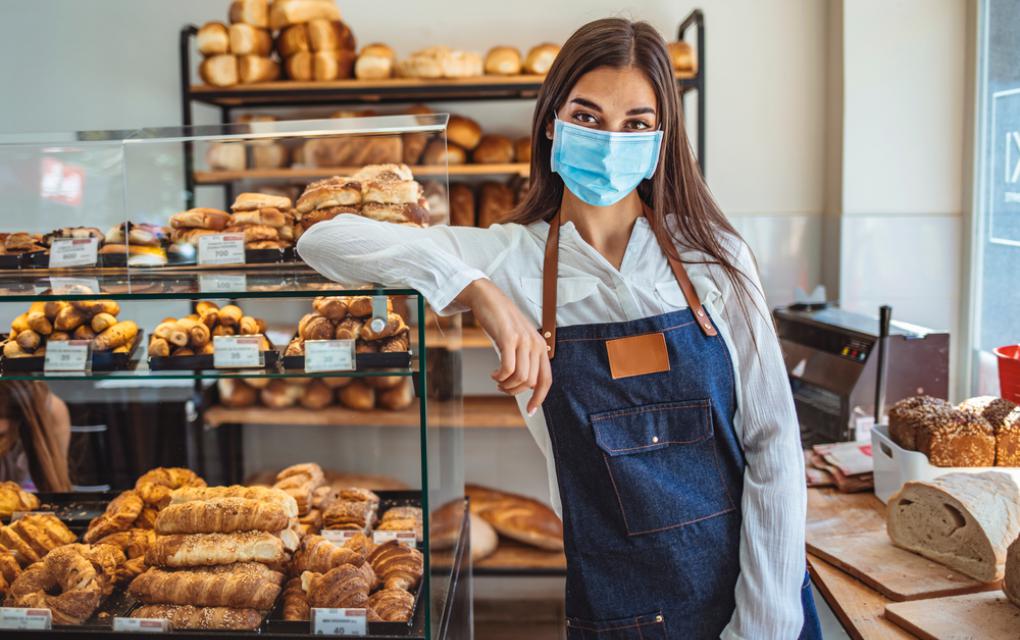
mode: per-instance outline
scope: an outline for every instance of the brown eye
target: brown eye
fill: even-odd
[[[631,129],[637,131],[641,131],[650,129],[651,125],[643,121],[635,121],[629,122],[627,126]]]
[[[578,112],[573,115],[573,117],[576,121],[583,124],[597,124],[597,119],[591,114],[583,112]]]

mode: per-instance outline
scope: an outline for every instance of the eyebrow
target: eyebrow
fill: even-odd
[[[587,99],[580,97],[576,97],[571,100],[571,103],[575,103],[581,106],[589,108],[593,110],[601,112],[601,107],[597,104]],[[631,109],[626,112],[627,115],[655,114],[655,109],[649,106],[642,106]]]

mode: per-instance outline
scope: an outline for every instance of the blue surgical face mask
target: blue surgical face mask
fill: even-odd
[[[551,169],[560,175],[569,190],[587,204],[595,206],[608,206],[617,202],[637,187],[643,179],[652,178],[657,165],[663,135],[662,130],[620,133],[602,131],[568,123],[556,118],[554,122],[554,134],[551,156]]]

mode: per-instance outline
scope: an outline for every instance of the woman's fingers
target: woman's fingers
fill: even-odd
[[[545,400],[552,382],[551,365],[543,344],[543,350],[539,359],[538,375],[532,396],[528,404],[527,410],[529,415],[533,415]]]
[[[500,386],[502,390],[507,391],[526,384],[530,372],[532,355],[530,347],[530,343],[526,340],[519,340],[516,355],[516,365],[512,374],[503,381]]]
[[[501,361],[501,366],[492,374],[492,378],[497,382],[502,384],[512,375],[516,368],[516,358],[517,356],[515,343],[508,340],[503,343],[499,344],[499,348]]]

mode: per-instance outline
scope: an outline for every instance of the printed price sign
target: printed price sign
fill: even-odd
[[[311,608],[311,618],[312,634],[319,635],[360,636],[367,634],[367,610],[363,608],[359,609],[327,608]]]
[[[153,633],[161,633],[170,631],[169,621],[165,619],[151,618],[136,618],[114,617],[112,628],[114,632]]]
[[[97,278],[49,277],[50,286],[50,290],[53,294],[64,295],[76,295],[95,294],[101,291]]]
[[[327,540],[337,545],[342,545],[352,538],[358,535],[363,535],[364,532],[360,530],[344,529],[324,529],[320,531],[320,535]]]
[[[50,609],[19,608],[9,607],[0,607],[0,629],[11,630],[50,630],[52,626],[52,617]]]
[[[96,266],[98,259],[98,252],[99,242],[98,238],[58,238],[52,240],[50,248],[49,268],[60,268],[84,266]]]
[[[412,548],[416,546],[417,540],[417,536],[415,531],[375,531],[373,534],[373,542],[376,544],[383,544],[392,540],[396,540],[399,544]]]
[[[44,372],[82,372],[86,370],[89,362],[91,341],[85,340],[70,340],[68,341],[47,341],[44,364]]]
[[[264,367],[263,355],[260,349],[262,339],[262,335],[252,335],[248,336],[214,336],[214,368],[249,368]]]
[[[355,340],[308,340],[304,342],[305,358],[305,372],[340,371],[350,371],[355,369]]]
[[[245,274],[199,274],[199,287],[200,291],[207,293],[228,292],[243,292],[247,290],[247,280]]]
[[[212,234],[200,236],[198,240],[198,254],[197,261],[199,265],[245,264],[244,234]]]

